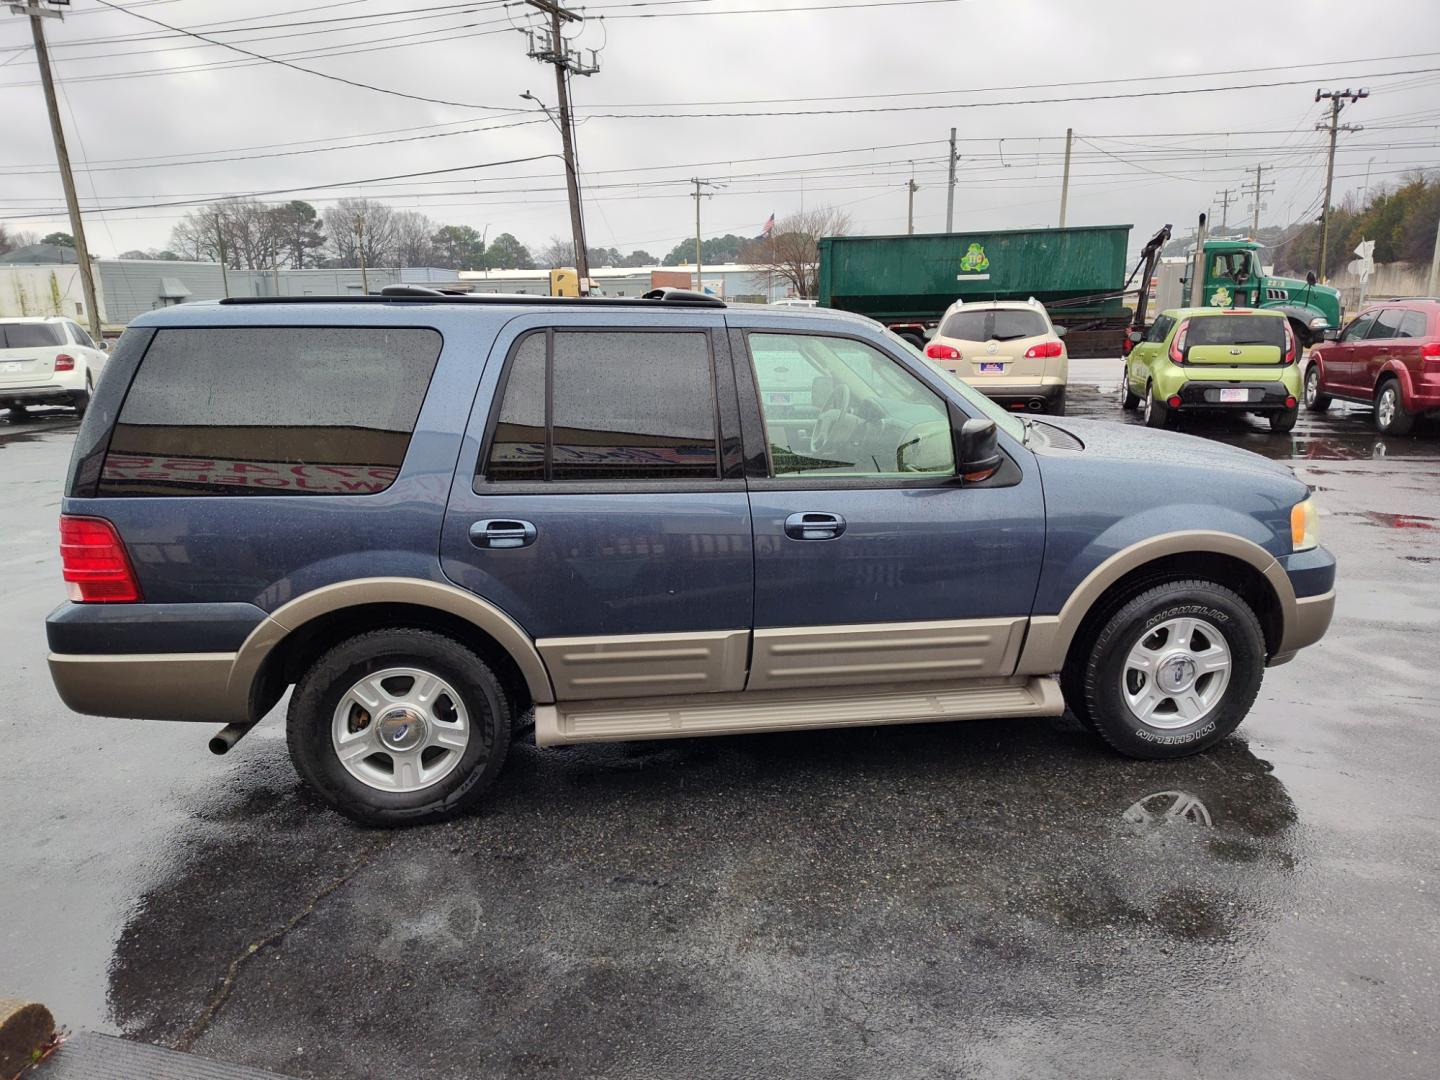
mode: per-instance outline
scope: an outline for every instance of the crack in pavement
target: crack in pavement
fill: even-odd
[[[242,969],[247,962],[265,948],[277,945],[294,929],[313,913],[319,903],[342,887],[373,862],[376,856],[393,842],[393,834],[382,842],[372,845],[352,868],[317,891],[300,910],[279,927],[249,945],[229,963],[225,977],[200,1014],[172,1044],[172,1049],[181,1052],[189,1052],[197,1040],[208,1028],[230,997]]]

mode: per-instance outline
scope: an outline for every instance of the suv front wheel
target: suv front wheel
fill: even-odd
[[[399,628],[360,634],[328,650],[305,672],[294,690],[287,718],[287,739],[292,760],[301,777],[335,810],[365,825],[392,826],[438,820],[458,814],[477,802],[498,776],[508,751],[512,711],[501,684],[483,660],[459,642],[431,631]]]
[[[1079,660],[1079,707],[1073,710],[1112,747],[1127,756],[1156,759],[1186,756],[1206,749],[1228,736],[1245,718],[1258,692],[1266,659],[1263,633],[1254,612],[1234,591],[1207,580],[1183,580],[1159,584],[1128,601],[1107,620]]]

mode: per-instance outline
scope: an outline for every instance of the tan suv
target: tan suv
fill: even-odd
[[[1065,415],[1068,357],[1061,339],[1065,329],[1054,327],[1042,305],[1033,299],[1027,301],[957,302],[948,308],[924,354],[993,400],[1013,410]]]

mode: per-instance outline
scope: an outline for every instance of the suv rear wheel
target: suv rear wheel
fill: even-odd
[[[292,697],[287,719],[288,744],[293,763],[303,779],[335,810],[365,825],[392,826],[438,820],[458,814],[477,802],[498,776],[508,751],[512,709],[497,677],[475,653],[449,637],[419,629],[389,629],[362,634],[341,643],[322,655],[302,676]]]
[[[1392,377],[1383,382],[1376,395],[1374,416],[1377,430],[1383,434],[1392,435],[1405,435],[1411,430],[1414,420],[1413,415],[1405,409],[1398,381]]]
[[[1200,752],[1230,735],[1246,716],[1258,692],[1266,659],[1263,633],[1255,613],[1235,592],[1209,580],[1185,580],[1162,583],[1132,598],[1107,619],[1093,642],[1073,658],[1075,675],[1066,690],[1082,698],[1072,710],[1118,752],[1137,758],[1174,758]]]

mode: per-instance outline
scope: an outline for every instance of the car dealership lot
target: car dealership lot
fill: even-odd
[[[1433,729],[1433,648],[1440,617],[1440,433],[1398,439],[1376,436],[1367,411],[1340,405],[1283,436],[1244,416],[1187,422],[1182,429],[1292,461],[1320,496],[1322,541],[1340,558],[1337,617],[1327,638],[1268,674],[1251,718],[1216,752],[1173,762],[1134,762],[1112,755],[1071,720],[986,722],[542,750],[521,739],[494,795],[476,817],[395,834],[356,829],[303,792],[288,763],[278,712],[223,760],[207,754],[208,727],[80,718],[60,705],[44,669],[43,615],[61,599],[54,521],[75,424],[59,411],[0,431],[0,643],[3,713],[0,991],[45,1001],[70,1028],[98,1028],[297,1076],[1170,1075],[1431,1076],[1440,1050],[1432,1019],[1440,1008],[1440,815],[1433,796],[1440,755]],[[1118,361],[1072,361],[1070,413],[1136,423],[1117,406]]]

